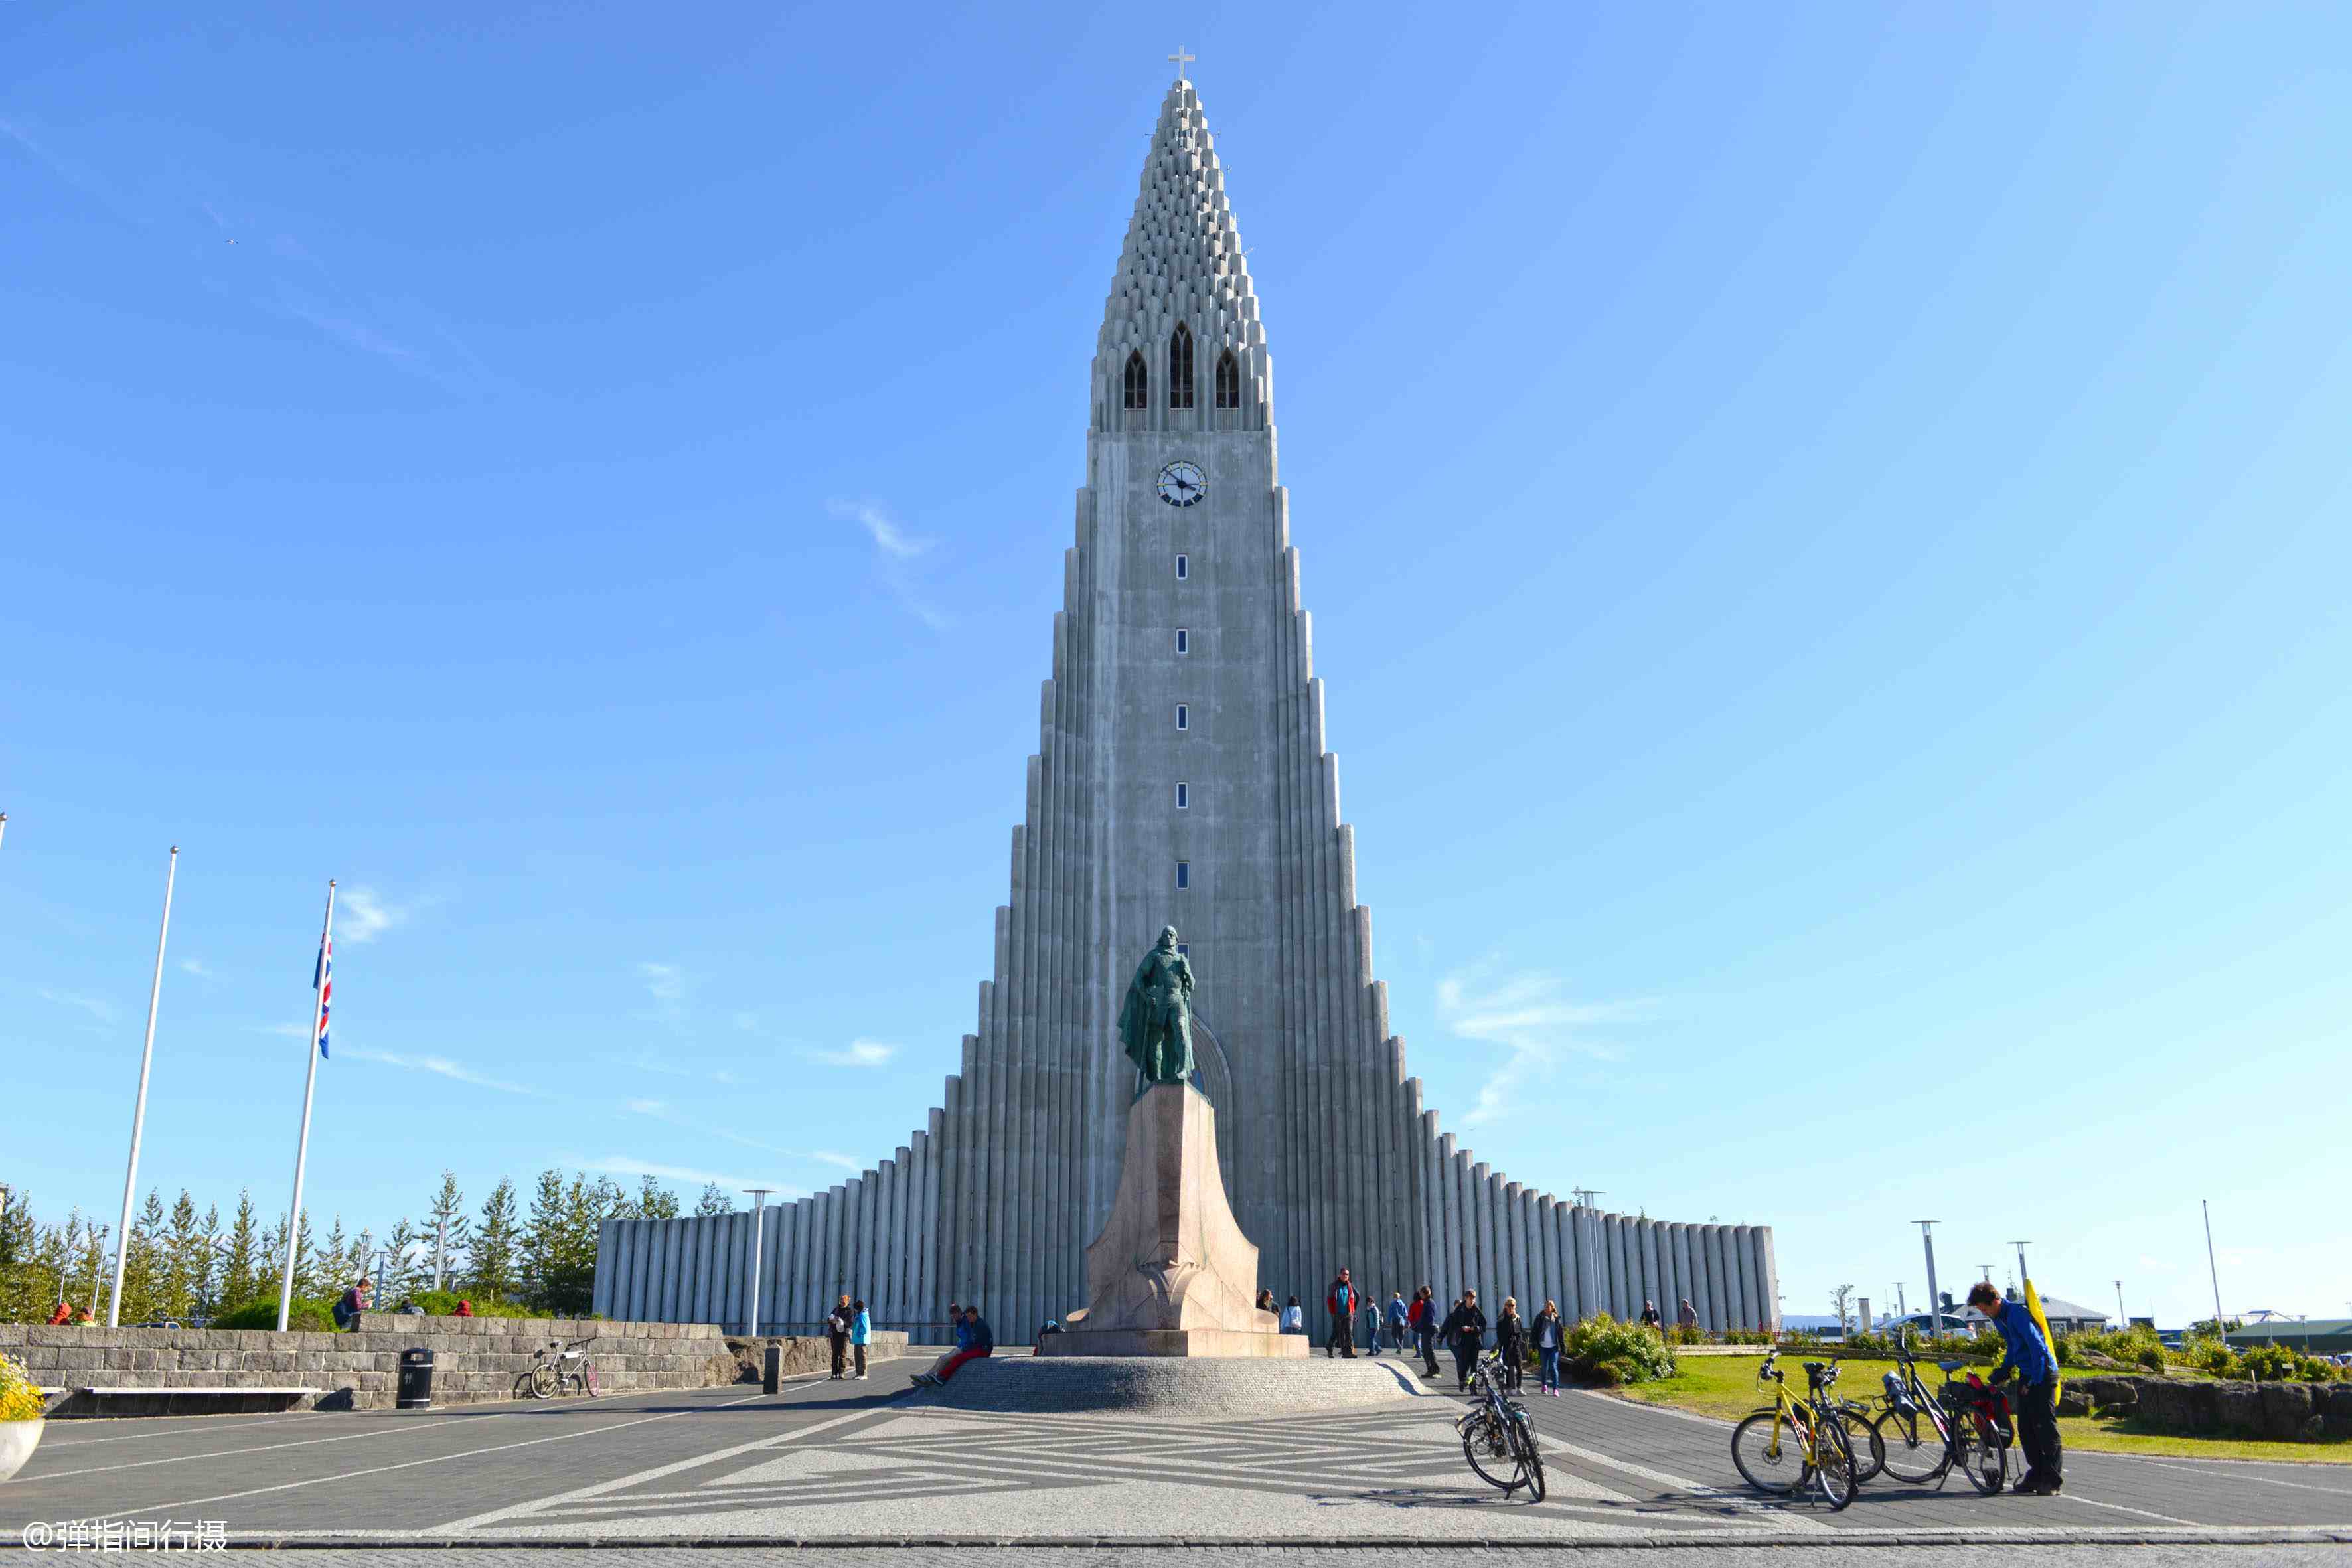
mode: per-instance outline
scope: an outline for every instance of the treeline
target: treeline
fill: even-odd
[[[417,1219],[401,1219],[380,1237],[365,1228],[348,1235],[338,1214],[323,1237],[315,1237],[307,1209],[297,1230],[296,1298],[331,1300],[365,1272],[374,1278],[373,1303],[386,1309],[435,1284],[436,1251],[446,1289],[486,1303],[509,1302],[551,1316],[581,1316],[590,1311],[598,1231],[606,1218],[677,1218],[680,1200],[648,1175],[634,1193],[610,1179],[551,1169],[538,1176],[526,1215],[512,1179],[501,1179],[477,1209],[469,1209],[455,1174],[446,1171]],[[203,1321],[278,1296],[286,1247],[282,1214],[265,1226],[247,1191],[225,1220],[216,1203],[201,1211],[184,1189],[169,1207],[152,1189],[136,1214],[125,1252],[121,1321]],[[9,1193],[0,1215],[0,1321],[46,1321],[60,1301],[105,1320],[113,1265],[113,1229],[72,1209],[60,1220],[44,1224],[21,1189]],[[695,1212],[705,1215],[733,1212],[733,1201],[714,1184],[706,1187]]]

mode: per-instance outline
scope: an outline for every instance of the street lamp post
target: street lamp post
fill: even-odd
[[[1940,1336],[1943,1331],[1942,1308],[1932,1242],[1932,1226],[1938,1221],[1929,1219],[1916,1221],[1922,1226],[1929,1296],[1928,1310],[1931,1316],[1933,1335]]]
[[[2218,1336],[2226,1332],[2218,1286],[2218,1271],[2212,1240],[2210,1215],[2210,1200],[2200,1199],[2200,1208],[2203,1213],[2209,1256],[2209,1270],[2213,1290],[2215,1331]]]
[[[2116,1291],[2118,1307],[2117,1331],[2126,1331],[2130,1326],[2128,1318],[2126,1313],[2120,1278],[2114,1281]]]

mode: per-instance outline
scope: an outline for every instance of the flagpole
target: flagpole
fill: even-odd
[[[307,1157],[307,1150],[318,1058],[318,1038],[329,977],[326,970],[328,945],[331,936],[336,882],[330,880],[321,935],[311,1024],[306,1038],[307,1075],[297,1162],[295,1168],[292,1204],[288,1215],[285,1258],[277,1328],[283,1332],[289,1326]]]
[[[142,1143],[164,954],[176,869],[177,847],[171,847],[166,885],[135,1106],[119,1236],[129,1237]],[[117,1246],[107,1324],[110,1328],[118,1327],[127,1247]]]

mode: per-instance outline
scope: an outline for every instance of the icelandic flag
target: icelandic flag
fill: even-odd
[[[322,946],[314,973],[314,990],[319,992],[317,1047],[321,1058],[329,1058],[329,1015],[331,994],[331,942],[322,939]]]

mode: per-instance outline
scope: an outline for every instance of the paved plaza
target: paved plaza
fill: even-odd
[[[557,1544],[837,1543],[828,1561],[962,1562],[953,1548],[996,1543],[1061,1547],[1058,1563],[1095,1561],[1097,1546],[1194,1543],[1307,1563],[1297,1547],[1382,1545],[1412,1561],[1460,1559],[1463,1548],[1640,1549],[1645,1565],[1723,1547],[1801,1549],[1810,1564],[1896,1538],[1925,1545],[2066,1543],[2151,1563],[2198,1560],[2310,1562],[2352,1558],[2352,1468],[2070,1456],[2068,1493],[2060,1499],[1979,1498],[1957,1481],[1941,1492],[1874,1481],[1849,1510],[1757,1498],[1731,1470],[1727,1424],[1583,1393],[1530,1403],[1546,1444],[1552,1489],[1541,1505],[1506,1500],[1469,1474],[1450,1430],[1457,1402],[1438,1394],[1369,1409],[1254,1420],[984,1415],[914,1405],[901,1397],[920,1358],[879,1362],[869,1384],[797,1381],[773,1397],[742,1387],[515,1406],[56,1424],[20,1478],[0,1489],[0,1540],[73,1519],[220,1520],[232,1544],[299,1546],[321,1568],[339,1542],[370,1552],[403,1544],[465,1547],[435,1563],[520,1561],[552,1568]]]

